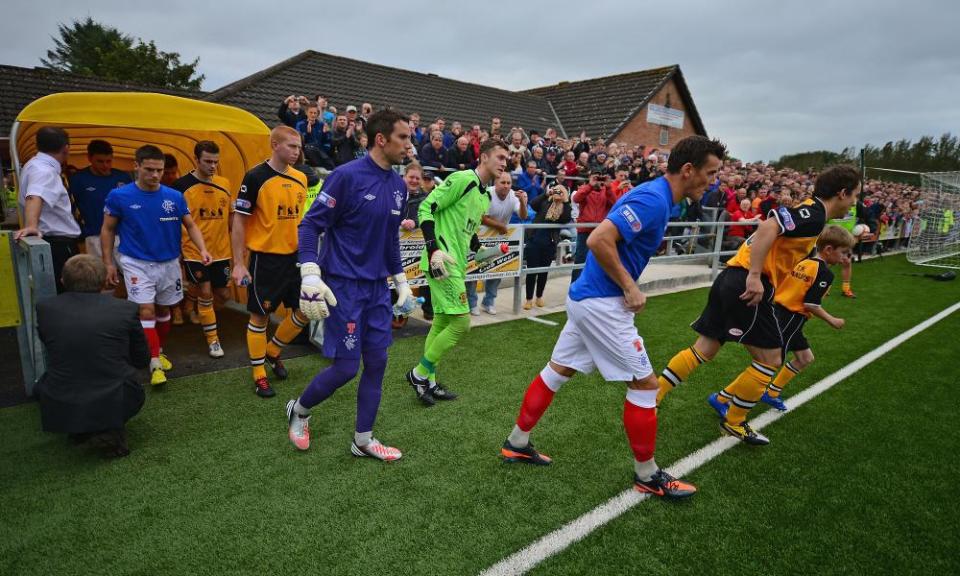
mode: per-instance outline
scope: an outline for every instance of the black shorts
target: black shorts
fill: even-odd
[[[728,267],[719,274],[711,287],[707,304],[699,318],[691,325],[694,330],[705,337],[716,339],[723,343],[730,341],[766,349],[778,349],[782,348],[780,331],[773,307],[774,288],[765,275],[761,277],[764,289],[763,297],[757,306],[748,306],[740,297],[744,291],[748,273],[746,269],[738,267]]]
[[[282,255],[250,251],[248,269],[252,281],[247,285],[247,310],[252,313],[267,315],[274,311],[282,304],[289,309],[299,309],[299,293],[301,280],[297,253]]]
[[[809,344],[802,331],[807,319],[805,315],[793,312],[779,305],[775,305],[775,312],[781,331],[784,352],[793,352],[810,348]]]
[[[201,262],[193,261],[184,261],[187,279],[190,283],[198,285],[204,282],[210,282],[213,288],[222,288],[226,287],[230,279],[230,259],[212,261],[209,265],[205,265]]]

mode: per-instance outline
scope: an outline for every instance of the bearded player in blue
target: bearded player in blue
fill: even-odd
[[[670,152],[666,175],[640,185],[620,198],[587,240],[589,252],[583,272],[570,289],[567,301],[567,321],[554,348],[550,361],[529,385],[513,430],[500,450],[506,461],[545,465],[553,461],[530,444],[530,432],[545,412],[559,388],[578,372],[589,373],[597,369],[608,382],[625,382],[627,388],[623,414],[625,431],[634,456],[634,486],[637,491],[668,498],[690,497],[697,491],[693,485],[675,478],[657,466],[654,457],[657,428],[656,399],[659,384],[635,324],[635,314],[643,310],[646,298],[637,285],[641,273],[662,242],[673,206],[685,198],[698,203],[709,183],[715,180],[726,152],[722,144],[698,135],[680,140]]]
[[[288,437],[298,450],[308,450],[310,409],[325,400],[357,374],[362,358],[363,370],[358,386],[356,425],[351,451],[355,456],[390,461],[399,459],[402,454],[398,449],[384,445],[371,435],[380,402],[388,348],[392,342],[391,326],[393,315],[387,277],[393,277],[398,294],[398,304],[412,308],[413,296],[402,268],[398,234],[407,199],[405,182],[390,166],[402,163],[411,144],[408,117],[388,108],[369,116],[365,129],[369,143],[369,155],[338,167],[325,181],[321,191],[299,226],[299,257],[301,276],[300,310],[311,320],[324,319],[323,353],[334,362],[315,377],[296,401],[290,400],[287,405]]]

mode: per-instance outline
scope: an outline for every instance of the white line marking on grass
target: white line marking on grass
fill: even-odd
[[[482,572],[480,576],[499,576],[523,574],[541,562],[581,540],[597,529],[620,516],[650,496],[628,489],[558,529],[547,534],[521,550],[509,556]],[[810,401],[897,347],[904,342],[960,309],[960,301],[892,339],[790,398],[791,411]],[[718,439],[676,462],[667,469],[675,476],[684,477],[738,444],[738,440],[727,436]],[[783,417],[786,413],[769,410],[749,421],[755,430],[760,430]]]
[[[558,326],[557,322],[539,318],[534,316],[530,316],[525,319],[535,322],[551,326]]]

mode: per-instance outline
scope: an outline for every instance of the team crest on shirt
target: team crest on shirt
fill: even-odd
[[[632,231],[638,233],[642,230],[642,225],[640,220],[629,206],[623,206],[620,210],[620,214],[629,224]]]
[[[357,341],[357,337],[353,334],[349,334],[343,338],[343,343],[347,350],[353,350],[356,346]]]
[[[346,327],[348,334],[355,334],[356,324],[355,322],[348,322],[347,324],[346,322]]]
[[[168,199],[163,201],[162,206],[163,210],[168,213],[173,213],[175,210],[175,203],[171,200]]]
[[[643,350],[643,343],[641,339],[635,339],[633,343],[634,349],[638,352],[642,352]]]
[[[779,215],[785,229],[788,230],[793,230],[797,227],[789,211],[786,207],[780,207],[778,210]]]
[[[136,285],[138,282],[138,277],[136,276],[132,276],[131,279],[131,283],[132,285]]]
[[[394,193],[394,197],[397,208],[400,209],[405,198],[405,192],[397,189]]]

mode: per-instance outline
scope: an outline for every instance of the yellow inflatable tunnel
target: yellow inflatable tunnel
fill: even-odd
[[[194,168],[193,147],[200,140],[213,140],[221,149],[220,174],[230,180],[234,194],[247,170],[270,156],[269,129],[260,119],[246,111],[233,107],[163,94],[110,92],[106,93],[54,93],[34,101],[24,108],[17,117],[11,132],[11,152],[16,170],[36,153],[35,132],[43,126],[63,127],[71,136],[71,154],[69,164],[79,169],[88,165],[86,147],[91,139],[104,139],[114,147],[114,168],[132,171],[134,150],[145,144],[153,144],[177,158],[181,174],[185,174]]]

